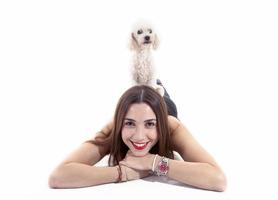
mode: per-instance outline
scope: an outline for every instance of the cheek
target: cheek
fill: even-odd
[[[131,130],[123,128],[122,131],[122,135],[121,133],[122,139],[124,142],[129,140],[130,137],[131,139],[132,134],[133,134]]]
[[[148,137],[150,140],[157,141],[158,139],[158,134],[156,130],[152,130],[154,131],[149,132]]]

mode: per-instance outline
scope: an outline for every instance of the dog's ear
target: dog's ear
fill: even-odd
[[[138,49],[138,45],[136,40],[133,34],[134,33],[131,33],[130,44],[129,43],[130,50],[134,50]]]
[[[159,41],[157,34],[155,34],[154,37],[153,45],[153,49],[156,50],[158,47],[160,42]]]

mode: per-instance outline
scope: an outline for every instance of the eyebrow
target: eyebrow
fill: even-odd
[[[136,120],[129,118],[124,118],[124,120],[126,120],[136,122]],[[143,121],[146,122],[156,121],[156,119],[148,119],[146,120]]]

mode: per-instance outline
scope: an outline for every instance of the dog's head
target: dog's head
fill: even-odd
[[[157,35],[154,31],[153,27],[147,23],[145,22],[143,23],[138,23],[135,25],[131,34],[131,39],[130,46],[131,50],[135,50],[136,51],[153,48],[153,49],[157,49],[159,42]]]

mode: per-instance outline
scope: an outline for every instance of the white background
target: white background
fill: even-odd
[[[278,57],[278,8],[274,1],[245,1],[215,1],[153,1],[147,0],[127,1],[64,1],[60,0],[36,1],[27,0],[23,1],[0,1],[0,161],[0,187],[1,195],[7,194],[6,199],[15,195],[22,197],[43,195],[43,192],[51,190],[47,188],[47,178],[52,169],[69,153],[86,140],[90,138],[112,117],[118,98],[131,85],[129,70],[131,55],[128,49],[129,34],[133,23],[142,18],[148,20],[154,24],[162,43],[153,56],[160,78],[177,105],[180,119],[197,139],[215,158],[227,174],[229,186],[226,192],[212,197],[214,199],[239,199],[255,197],[262,199],[275,195],[275,184],[277,180],[277,149],[278,95]],[[203,191],[175,186],[187,199],[196,197]],[[140,181],[134,181],[129,187],[140,187]],[[51,195],[51,199],[63,197],[62,193]],[[75,190],[73,197],[78,198],[80,194]],[[127,191],[121,188],[121,194],[128,195]],[[100,193],[89,193],[92,197]],[[108,187],[120,187],[113,184]],[[145,192],[140,190],[138,196]]]

